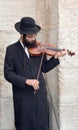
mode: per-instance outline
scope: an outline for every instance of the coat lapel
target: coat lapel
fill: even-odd
[[[21,64],[23,69],[26,70],[24,69],[26,65],[28,62],[28,58],[25,52],[23,47],[21,45],[19,41],[16,43],[17,55],[18,60],[19,59],[20,64]]]
[[[28,60],[28,56],[26,54],[24,49],[20,43],[19,41],[15,44],[17,44],[17,52],[20,58],[22,59],[26,58],[26,60]],[[25,56],[25,57],[24,58],[24,56]]]
[[[20,61],[23,65],[24,68],[24,64],[26,65],[27,64],[32,67],[33,67],[33,62],[32,64],[31,60],[32,62],[31,55],[29,59],[25,52],[23,47],[22,46],[19,41],[16,43],[17,47],[17,54]],[[25,62],[26,63],[24,63],[24,62]]]

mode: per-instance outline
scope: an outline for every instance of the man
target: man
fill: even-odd
[[[12,83],[13,97],[14,105],[15,123],[16,130],[48,130],[48,111],[47,94],[45,82],[43,77],[42,72],[45,73],[49,71],[58,65],[59,63],[58,57],[61,56],[63,56],[68,52],[64,51],[55,53],[55,55],[48,60],[47,60],[45,54],[42,63],[41,69],[39,74],[39,78],[37,79],[39,69],[41,60],[42,59],[42,55],[36,56],[31,56],[29,53],[28,49],[32,47],[35,47],[37,42],[36,39],[36,34],[40,31],[41,27],[40,26],[36,24],[34,19],[30,17],[23,17],[19,23],[18,21],[15,25],[15,29],[20,33],[20,39],[15,43],[7,47],[6,51],[4,67],[4,75],[7,81],[10,81],[8,82]]]

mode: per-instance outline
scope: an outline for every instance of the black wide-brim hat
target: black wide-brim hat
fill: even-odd
[[[15,29],[22,34],[35,34],[39,32],[41,28],[40,26],[36,24],[34,19],[30,17],[23,17],[19,23],[18,21],[15,25]]]

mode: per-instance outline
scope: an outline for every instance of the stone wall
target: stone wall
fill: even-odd
[[[59,47],[64,47],[71,50],[76,52],[76,55],[72,57],[68,56],[64,56],[66,57],[60,59],[61,63],[59,68],[58,77],[59,91],[59,95],[60,103],[59,101],[60,115],[60,130],[77,130],[78,128],[78,84],[77,86],[78,82],[78,47],[77,43],[78,39],[78,1],[76,0],[59,0],[58,7],[59,19],[58,36],[58,43]]]
[[[78,128],[78,98],[77,94],[78,90],[77,86],[78,76],[77,70],[78,64],[77,56],[78,58],[77,50],[78,50],[77,46],[78,30],[78,7],[77,0],[26,0],[0,0],[0,130],[14,130],[14,121],[13,106],[12,95],[11,84],[7,82],[4,78],[3,74],[3,70],[5,51],[7,46],[15,42],[19,39],[19,35],[14,28],[14,23],[20,20],[21,17],[26,16],[30,16],[34,18],[35,18],[36,22],[43,28],[38,36],[38,40],[42,42],[42,44],[45,43],[54,43],[60,47],[61,48],[65,47],[66,48],[76,52],[76,55],[72,57],[66,56],[62,58],[60,58],[60,64],[58,68],[56,68],[47,74],[45,77],[47,77],[48,81],[50,96],[49,95],[50,107],[50,129],[48,130],[77,130]]]

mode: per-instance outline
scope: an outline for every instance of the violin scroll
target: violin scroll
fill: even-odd
[[[67,49],[68,55],[72,56],[75,55],[75,52],[72,52],[68,50]]]

